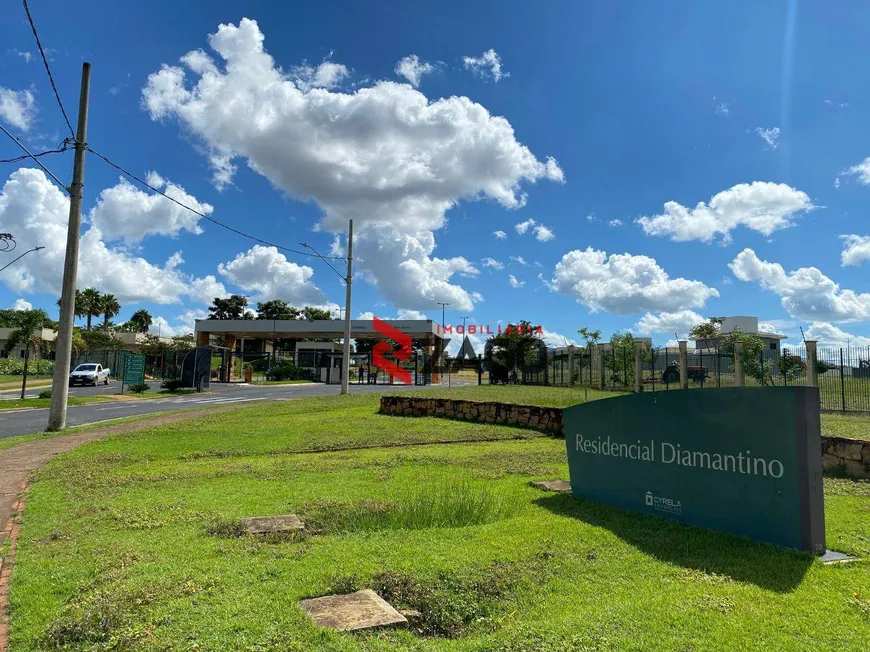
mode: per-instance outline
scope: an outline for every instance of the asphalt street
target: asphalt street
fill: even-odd
[[[108,402],[68,407],[67,422],[69,426],[89,424],[106,420],[183,409],[192,409],[250,403],[256,401],[270,401],[293,398],[334,395],[340,392],[339,385],[312,384],[259,386],[240,384],[212,384],[208,393],[126,401]],[[47,424],[48,408],[2,411],[2,400],[0,400],[0,439],[12,436],[44,431]],[[70,396],[82,396],[98,394],[118,394],[120,387],[116,381],[111,381],[108,386],[70,388]],[[351,383],[350,387],[351,393],[365,393],[391,391],[405,391],[425,388],[409,386],[360,385]],[[0,399],[18,398],[21,390],[4,390],[0,395]],[[43,388],[26,391],[26,397],[36,397]],[[470,383],[452,383],[456,385]]]

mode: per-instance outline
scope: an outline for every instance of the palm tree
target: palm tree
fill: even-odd
[[[92,317],[101,315],[102,309],[101,302],[103,297],[98,290],[89,287],[82,291],[80,297],[82,308],[82,313],[86,318],[86,330],[91,330]],[[77,307],[79,302],[77,300]]]
[[[75,293],[74,306],[74,318],[80,318],[85,316],[83,299],[82,298],[82,294],[80,290],[76,289]],[[62,299],[58,298],[57,303],[58,307],[62,306],[61,305]]]
[[[129,322],[135,325],[139,332],[144,333],[148,332],[148,330],[152,323],[152,317],[148,311],[144,309],[138,309],[131,317]]]
[[[9,333],[5,347],[7,353],[24,344],[25,355],[21,394],[21,400],[25,397],[28,364],[31,350],[37,350],[42,344],[41,332],[44,325],[46,316],[42,310],[28,310],[21,313],[18,326]]]
[[[121,307],[121,305],[113,294],[105,294],[101,296],[100,306],[103,316],[103,330],[108,330],[109,322],[111,318],[119,314]]]

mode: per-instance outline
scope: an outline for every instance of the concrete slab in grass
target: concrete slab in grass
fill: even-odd
[[[560,479],[534,481],[530,483],[533,486],[546,491],[569,493],[571,492],[571,487],[570,483]]]
[[[289,515],[245,518],[241,522],[246,532],[257,535],[263,535],[275,533],[283,533],[302,530],[305,528],[304,523],[294,514]]]
[[[403,626],[407,625],[407,619],[373,591],[368,588],[354,593],[320,597],[300,601],[300,607],[312,620],[316,626],[341,631],[353,631],[370,628]]]

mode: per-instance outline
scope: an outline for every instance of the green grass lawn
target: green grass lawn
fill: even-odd
[[[94,442],[55,459],[36,476],[27,505],[10,589],[11,650],[424,650],[528,652],[543,650],[865,650],[870,630],[870,573],[866,562],[826,567],[810,556],[537,490],[527,485],[531,479],[567,477],[564,442],[524,430],[435,419],[378,416],[376,395],[307,399],[243,409]],[[389,631],[354,635],[317,631],[296,607],[298,599],[371,586],[398,605],[420,609],[425,618],[417,631]],[[825,481],[828,546],[864,557],[870,556],[870,483],[831,478]],[[236,535],[239,517],[298,512],[315,531],[302,537],[261,539]],[[480,395],[498,395],[488,387]]]
[[[840,414],[835,414],[823,413],[821,416],[821,427],[822,435],[844,437],[858,439],[870,440],[870,416],[864,415]]]
[[[50,406],[51,398],[26,398],[24,399],[4,400],[0,401],[0,411],[5,410],[19,408],[46,408]],[[68,397],[68,405],[80,405],[113,401],[112,397],[101,395],[92,395],[94,396],[72,397]]]
[[[564,387],[521,385],[490,385],[486,384],[451,388],[434,388],[415,392],[414,396],[445,397],[478,401],[489,401],[553,407],[565,407],[591,400],[625,395],[627,393],[581,387]]]

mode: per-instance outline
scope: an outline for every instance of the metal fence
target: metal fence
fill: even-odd
[[[246,370],[250,365],[252,382],[263,382],[271,379],[270,370],[277,366],[291,364],[305,370],[310,381],[332,384],[340,384],[342,361],[342,353],[305,350],[297,352],[255,353],[233,353],[231,363],[228,352],[217,352],[212,362],[213,378],[235,381],[246,379]],[[399,379],[384,369],[379,368],[372,353],[353,353],[350,357],[349,382],[355,384],[391,385],[401,383]],[[384,358],[409,372],[412,384],[427,385],[431,383],[433,370],[430,356],[421,350],[415,350],[408,359],[399,361],[388,354]]]
[[[816,378],[823,410],[849,412],[870,412],[870,347],[844,347],[840,348],[818,348],[816,354]],[[809,365],[806,349],[802,347],[785,347],[781,350],[762,349],[757,356],[743,356],[742,362],[745,387],[801,386],[810,384]],[[619,351],[590,352],[586,349],[575,349],[576,383],[616,390],[633,390],[635,375],[635,358],[627,348]],[[705,351],[696,350],[687,352],[688,387],[695,389],[733,387],[738,385],[733,355],[713,350]],[[645,349],[641,356],[641,380],[644,391],[666,391],[680,388],[679,350],[674,348]]]

